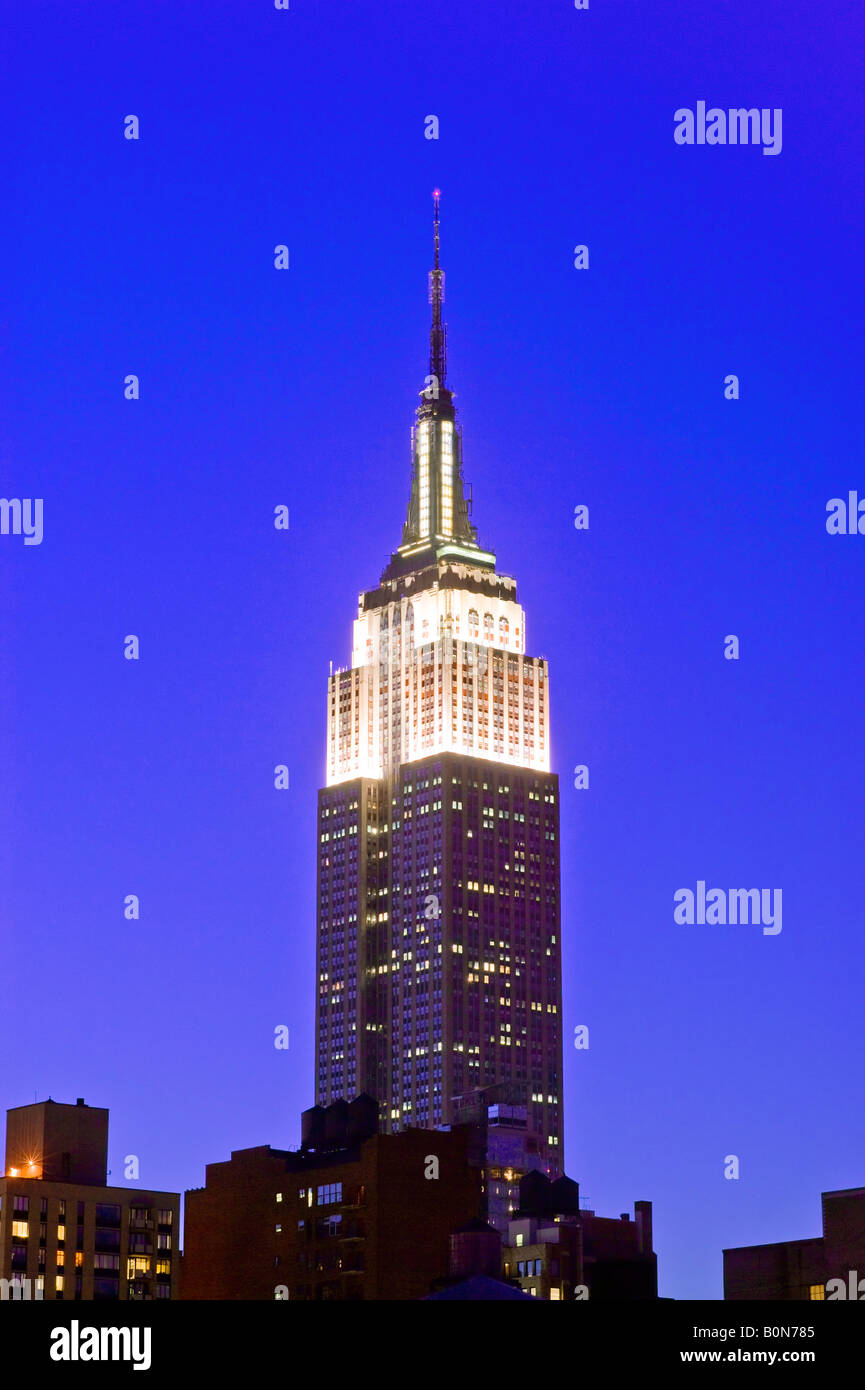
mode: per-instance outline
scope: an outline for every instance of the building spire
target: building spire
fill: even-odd
[[[440,190],[436,188],[433,192],[434,214],[434,267],[429,273],[429,299],[432,306],[432,319],[430,339],[430,376],[434,378],[439,390],[444,387],[446,374],[446,327],[442,321],[442,305],[444,298],[444,273],[440,266]]]
[[[441,318],[444,295],[444,274],[440,262],[440,190],[433,190],[434,215],[434,247],[433,268],[429,272],[429,298],[432,309],[429,376],[420,396],[412,438],[412,474],[411,491],[401,544],[384,573],[384,580],[423,566],[441,552],[477,565],[494,566],[495,556],[479,548],[476,529],[470,521],[471,498],[466,495],[462,471],[462,442],[453,402],[453,394],[446,386],[446,327]]]

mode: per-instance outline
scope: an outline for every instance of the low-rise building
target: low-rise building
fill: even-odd
[[[578,1184],[564,1175],[552,1182],[543,1174],[532,1171],[520,1184],[520,1210],[509,1223],[507,1242],[502,1253],[504,1278],[517,1281],[520,1287],[531,1296],[554,1301],[588,1297],[595,1301],[625,1301],[657,1299],[657,1260],[652,1248],[652,1204],[643,1200],[635,1203],[633,1221],[625,1212],[619,1219],[598,1217],[592,1211],[581,1210]]]
[[[108,1110],[77,1101],[74,1106],[51,1100],[8,1110],[4,1175],[0,1179],[0,1296],[55,1300],[145,1300],[177,1297],[180,1194],[107,1185]]]
[[[481,1199],[480,1172],[468,1162],[468,1132],[464,1127],[448,1131],[410,1129],[394,1134],[378,1133],[378,1105],[365,1095],[349,1103],[342,1101],[304,1111],[301,1148],[296,1151],[261,1147],[232,1152],[230,1161],[207,1165],[205,1188],[187,1191],[181,1299],[413,1300],[427,1296],[436,1281],[447,1276],[450,1234],[477,1215]]]
[[[727,1249],[723,1251],[725,1300],[815,1301],[854,1298],[858,1301],[865,1300],[865,1188],[822,1192],[822,1236],[782,1242]]]

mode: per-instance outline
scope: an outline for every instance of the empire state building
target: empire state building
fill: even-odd
[[[439,196],[434,194],[434,266],[428,277],[432,315],[429,368],[411,434],[411,489],[402,539],[374,588],[360,594],[353,630],[351,665],[334,673],[328,682],[326,780],[318,800],[316,1098],[321,1106],[365,1091],[378,1099],[386,1130],[448,1125],[459,1111],[459,1097],[504,1081],[519,1096],[548,1172],[563,1171],[562,1036],[558,777],[550,769],[548,669],[546,661],[528,654],[525,616],[512,578],[497,572],[495,554],[480,547],[464,487],[462,438],[446,376],[446,327],[442,319],[445,275],[440,266]]]

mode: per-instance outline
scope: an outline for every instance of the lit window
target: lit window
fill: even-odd
[[[809,1292],[811,1301],[825,1301],[825,1286],[821,1284],[815,1284],[810,1286]]]

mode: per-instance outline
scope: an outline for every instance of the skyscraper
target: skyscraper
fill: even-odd
[[[462,438],[446,376],[446,327],[442,319],[445,277],[440,265],[439,192],[434,193],[434,264],[428,280],[432,313],[429,369],[413,426],[411,490],[402,538],[374,589],[360,594],[350,667],[332,673],[328,687],[326,787],[319,792],[317,965],[316,1092],[319,1105],[364,1091],[378,1099],[388,1129],[449,1124],[456,1114],[455,1097],[503,1081],[523,1097],[545,1166],[557,1174],[563,1163],[560,902],[558,778],[550,769],[547,661],[527,655],[525,618],[513,578],[497,573],[495,555],[479,546],[463,481]]]

